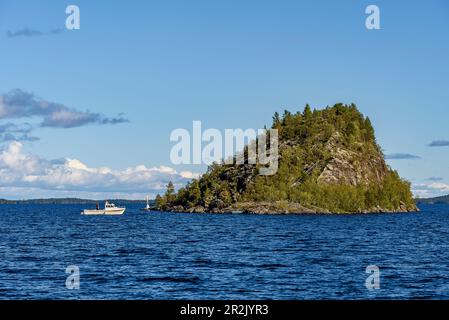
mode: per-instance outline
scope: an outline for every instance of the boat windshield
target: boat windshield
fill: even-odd
[[[110,203],[106,202],[105,205],[106,208],[114,208],[115,206],[115,204],[114,203]]]

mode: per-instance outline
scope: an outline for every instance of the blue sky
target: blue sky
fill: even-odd
[[[170,161],[170,132],[177,128],[191,128],[193,120],[201,120],[204,128],[260,128],[270,123],[274,111],[301,110],[307,102],[314,107],[322,107],[339,102],[354,103],[372,120],[379,143],[391,158],[387,162],[413,184],[417,195],[449,194],[449,146],[429,147],[431,141],[449,141],[448,117],[449,113],[449,3],[443,0],[423,1],[84,1],[0,1],[0,96],[6,97],[15,89],[32,94],[32,101],[52,103],[69,111],[77,110],[81,123],[68,127],[41,125],[50,118],[41,114],[17,117],[0,117],[0,126],[12,123],[22,128],[17,131],[38,139],[23,139],[17,143],[10,139],[0,143],[4,162],[14,156],[27,168],[26,160],[34,164],[31,176],[41,175],[40,170],[55,175],[85,165],[99,183],[88,184],[92,177],[82,176],[84,182],[34,178],[24,181],[18,172],[25,169],[17,165],[11,175],[3,163],[4,180],[0,182],[0,198],[26,198],[32,196],[114,196],[139,197],[147,193],[154,195],[171,178],[181,185],[193,174],[204,171],[204,166],[174,166]],[[81,30],[65,30],[65,7],[71,4],[79,5],[81,13]],[[381,30],[365,29],[365,9],[370,3],[380,7]],[[105,188],[100,168],[109,169],[114,179],[124,179],[130,183],[115,192],[112,186]],[[8,31],[12,33],[25,29],[39,31],[41,35],[8,37]],[[54,163],[66,158],[80,161],[54,169]],[[104,119],[124,119],[117,124],[101,124]],[[139,172],[152,182],[144,186],[138,177]],[[31,130],[23,130],[24,123],[29,123]],[[60,32],[45,34],[57,28]]]

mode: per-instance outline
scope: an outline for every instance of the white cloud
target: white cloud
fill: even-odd
[[[198,178],[200,175],[198,173],[194,173],[189,171],[181,171],[180,174],[183,178],[190,179]]]
[[[15,141],[10,143],[0,151],[0,191],[9,188],[14,188],[22,193],[32,191],[35,195],[37,190],[47,190],[53,193],[69,193],[76,196],[80,194],[108,194],[130,198],[139,197],[144,194],[156,194],[164,191],[167,183],[171,180],[178,188],[191,179],[200,175],[189,171],[178,172],[174,169],[166,166],[154,167],[147,167],[143,164],[121,170],[116,170],[106,167],[93,168],[76,159],[45,160],[36,155],[24,152],[20,142]]]

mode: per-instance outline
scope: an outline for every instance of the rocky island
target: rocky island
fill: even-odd
[[[270,176],[259,175],[260,164],[236,164],[214,163],[199,179],[195,179],[176,192],[170,182],[164,195],[156,197],[155,207],[159,210],[181,212],[212,212],[216,213],[235,212],[270,214],[305,213],[354,213],[418,211],[410,189],[410,183],[404,180],[386,164],[383,153],[375,138],[374,130],[369,118],[361,114],[355,105],[338,104],[319,110],[312,110],[308,104],[302,112],[292,113],[286,110],[281,117],[277,112],[273,117],[272,128],[278,130],[279,144],[278,172]]]

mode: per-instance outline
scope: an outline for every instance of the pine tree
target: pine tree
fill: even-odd
[[[168,204],[172,204],[175,199],[175,189],[173,184],[172,181],[170,181],[167,186],[167,189],[164,196],[166,201]]]
[[[375,139],[375,134],[374,129],[369,118],[370,117],[366,117],[364,122],[364,126],[366,131],[366,140],[369,141],[374,141]]]
[[[281,122],[280,117],[278,112],[275,112],[273,117],[273,121],[272,128],[275,129],[279,129],[281,125]]]
[[[309,104],[306,104],[305,109],[304,107],[303,115],[306,120],[309,120],[312,116],[312,112],[310,107]]]

